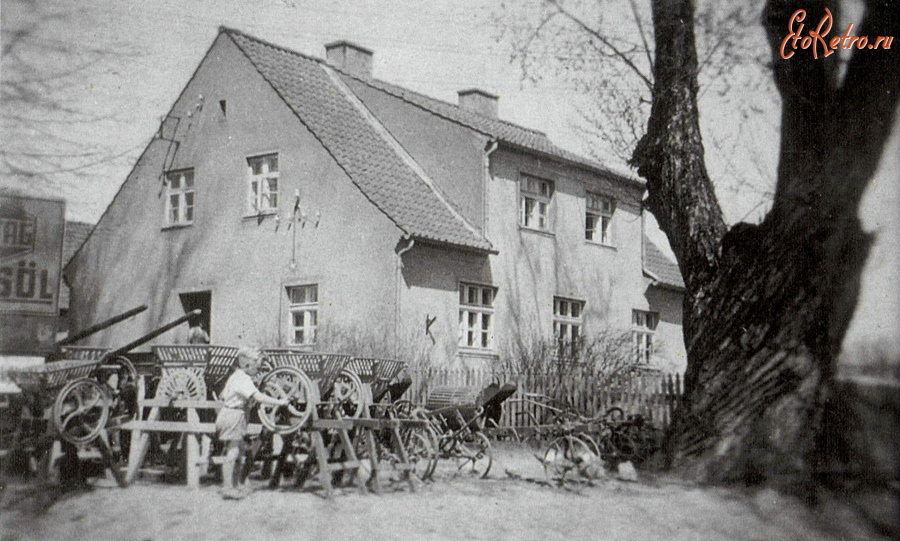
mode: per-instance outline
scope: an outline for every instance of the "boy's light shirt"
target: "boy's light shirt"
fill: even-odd
[[[236,369],[227,381],[220,396],[226,407],[236,409],[243,409],[247,407],[254,393],[258,391],[251,377],[243,369]]]

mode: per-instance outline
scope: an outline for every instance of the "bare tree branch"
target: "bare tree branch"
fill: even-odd
[[[650,78],[639,69],[624,52],[620,51],[612,42],[596,30],[587,25],[579,18],[567,10],[556,0],[546,0],[552,5],[563,15],[593,37],[610,49],[612,53],[629,67],[644,83],[651,94],[653,90],[653,83]]]

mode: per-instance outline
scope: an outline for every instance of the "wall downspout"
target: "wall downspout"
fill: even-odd
[[[399,357],[400,329],[401,319],[401,303],[402,281],[402,271],[403,267],[402,256],[407,252],[413,248],[415,244],[415,240],[407,235],[404,235],[403,240],[407,240],[408,244],[397,252],[397,257],[395,291],[395,326],[394,355],[395,359]]]
[[[491,174],[490,173],[490,157],[493,152],[497,150],[499,143],[497,139],[491,139],[485,148],[483,165],[484,169],[483,178],[483,233],[486,238],[490,238],[489,233],[489,223],[490,203],[489,199]]]

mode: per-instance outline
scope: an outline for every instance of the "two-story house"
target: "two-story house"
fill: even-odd
[[[570,348],[612,329],[630,334],[638,360],[682,371],[685,357],[681,331],[681,280],[677,268],[644,236],[641,203],[644,187],[640,181],[558,148],[544,134],[498,119],[498,97],[479,90],[460,90],[458,105],[444,102],[373,78],[372,52],[347,42],[327,44],[325,60],[310,57],[224,27],[84,245],[65,268],[71,295],[69,314],[76,329],[141,304],[151,306],[147,313],[91,338],[95,345],[118,345],[194,308],[202,308],[213,343],[308,347],[317,350],[377,346],[387,352],[414,354],[436,363],[490,363],[520,347],[540,340]],[[169,333],[157,339],[157,344],[181,339]]]

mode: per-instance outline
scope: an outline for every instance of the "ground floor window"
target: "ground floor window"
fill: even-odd
[[[493,335],[493,320],[494,312],[493,305],[497,289],[491,286],[465,283],[460,283],[459,292],[460,305],[459,312],[459,323],[460,329],[459,346],[483,349],[492,349]]]
[[[315,343],[318,320],[318,284],[308,284],[297,286],[290,286],[286,288],[289,301],[289,324],[290,334],[289,341],[290,345],[311,345]]]
[[[553,332],[556,345],[556,354],[561,358],[575,359],[579,356],[582,343],[584,301],[557,297],[553,298]]]
[[[634,362],[641,364],[650,364],[653,354],[653,342],[655,331],[657,327],[659,319],[659,314],[655,312],[644,311],[640,310],[633,310],[632,317],[632,341]]]

